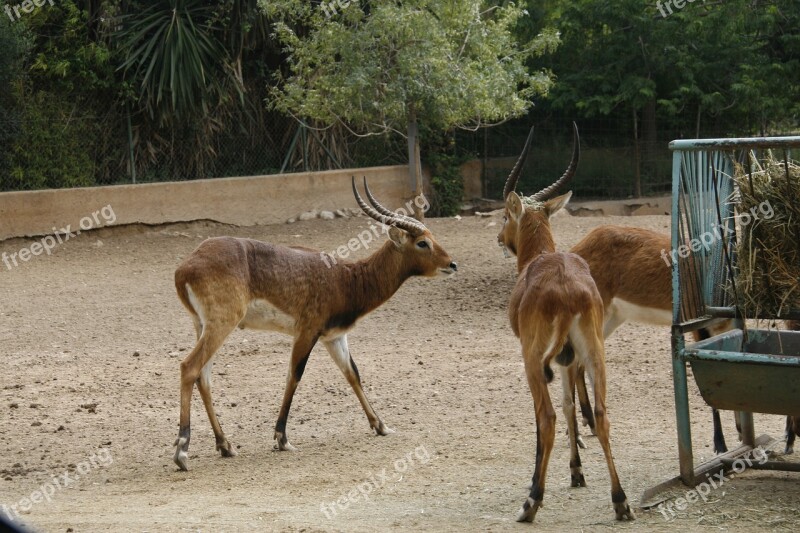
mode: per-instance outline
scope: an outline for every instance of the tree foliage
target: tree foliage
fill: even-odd
[[[92,146],[86,142],[94,129],[102,129],[103,124],[73,120],[77,109],[102,109],[96,97],[115,86],[109,51],[105,42],[89,39],[88,13],[75,0],[65,0],[53,6],[35,10],[20,20],[10,23],[11,31],[22,38],[24,53],[16,64],[18,69],[11,90],[3,99],[11,105],[10,112],[0,101],[0,122],[9,120],[8,113],[12,116],[13,140],[4,152],[8,160],[1,180],[4,189],[29,189],[87,185],[95,184]]]
[[[296,0],[262,1],[261,5],[269,15],[277,19],[275,35],[283,45],[289,64],[288,73],[280,79],[271,94],[274,108],[302,119],[312,119],[327,125],[342,124],[356,134],[368,134],[406,131],[408,139],[408,157],[412,188],[417,195],[422,191],[418,124],[440,131],[448,131],[458,127],[474,129],[522,115],[531,107],[533,97],[545,95],[552,84],[552,74],[546,70],[530,70],[525,63],[529,58],[553,50],[558,44],[557,32],[545,30],[528,42],[519,44],[514,31],[518,21],[528,13],[514,4],[494,5],[478,0],[423,0],[344,3],[315,5]]]
[[[232,58],[221,39],[222,31],[216,24],[214,7],[201,0],[159,0],[144,8],[142,12],[128,13],[121,18],[122,28],[115,35],[123,62],[119,67],[132,81],[140,104],[158,124],[169,124],[173,121],[180,122],[197,115],[208,116],[211,107],[236,95],[240,88],[233,70]]]
[[[0,50],[4,51],[0,55],[0,186],[2,182],[2,176],[9,172],[11,163],[9,156],[9,148],[20,133],[21,122],[21,114],[19,106],[20,89],[22,81],[22,66],[31,46],[30,36],[24,26],[12,24],[8,19],[0,20]]]
[[[460,126],[475,127],[521,115],[530,107],[532,98],[546,93],[552,82],[550,73],[545,70],[529,71],[524,64],[527,58],[555,48],[559,39],[555,33],[548,30],[527,43],[517,44],[513,31],[518,20],[526,15],[525,11],[511,4],[504,6],[487,6],[476,0],[418,0],[406,2],[372,2],[362,6],[355,2],[328,18],[320,7],[294,0],[262,3],[267,12],[284,19],[276,25],[276,36],[283,43],[290,62],[290,73],[273,92],[275,108],[303,117],[331,123],[341,121],[360,131],[405,130],[412,111],[433,127],[445,130]]]
[[[435,150],[448,157],[428,158],[431,164],[458,160],[450,142],[439,142],[456,128],[473,128],[529,114],[526,120],[540,122],[552,114],[602,124],[609,133],[597,142],[631,142],[644,151],[664,144],[664,135],[683,137],[791,133],[800,125],[800,0],[738,0],[685,2],[681,10],[664,0],[521,0],[521,4],[483,0],[310,0],[63,0],[37,8],[14,22],[0,15],[0,188],[9,189],[120,182],[130,179],[129,133],[140,180],[221,176],[252,170],[253,153],[268,152],[280,161],[291,143],[293,131],[275,130],[274,123],[290,114],[321,126],[337,124],[318,135],[346,162],[354,136],[392,131],[409,134],[417,120],[426,151]],[[353,154],[360,164],[374,164],[379,158]],[[456,198],[456,186],[451,183],[440,198]],[[330,159],[319,149],[321,163]],[[271,163],[259,170],[275,171]]]
[[[679,10],[671,2],[644,0],[620,0],[613,2],[598,0],[556,0],[547,13],[544,24],[553,24],[561,31],[563,43],[557,52],[543,63],[559,75],[547,105],[557,109],[574,110],[587,117],[642,110],[651,103],[656,105],[665,125],[681,127],[687,136],[701,135],[706,120],[712,122],[719,133],[748,134],[766,130],[768,126],[793,120],[797,124],[800,81],[800,3],[796,0],[739,0],[687,3]]]
[[[623,152],[610,153],[592,172],[616,174],[606,179],[631,180],[631,193],[641,195],[643,182],[668,183],[670,179],[669,156],[666,152],[667,141],[676,138],[788,134],[797,130],[800,120],[800,46],[800,2],[796,0],[740,0],[683,2],[679,9],[673,0],[553,0],[530,2],[543,16],[522,30],[529,34],[549,25],[559,29],[563,42],[554,54],[535,60],[533,67],[551,69],[558,77],[548,98],[533,112],[535,121],[554,115],[568,119],[581,118],[583,125],[608,132],[589,141],[596,145],[629,147],[625,160],[619,159]]]

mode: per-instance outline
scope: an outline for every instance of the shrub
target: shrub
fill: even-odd
[[[89,154],[89,146],[85,124],[77,120],[69,120],[73,105],[47,93],[37,92],[21,100],[23,106],[21,113],[23,119],[19,134],[14,142],[10,157],[10,173],[4,190],[32,190],[36,189],[90,186],[95,184],[93,161]]]
[[[460,173],[460,165],[471,158],[467,155],[455,155],[434,152],[428,155],[427,160],[431,173],[432,198],[430,199],[431,207],[428,214],[434,217],[446,217],[458,214],[463,203],[464,188],[463,179]]]

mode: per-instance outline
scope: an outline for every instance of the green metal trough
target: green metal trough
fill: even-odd
[[[673,254],[672,272],[673,290],[672,363],[680,468],[680,477],[648,490],[642,497],[642,505],[674,481],[693,486],[704,480],[709,473],[729,468],[732,461],[759,445],[766,445],[774,440],[766,436],[755,438],[752,412],[800,416],[800,332],[754,329],[747,329],[747,319],[777,319],[800,318],[800,309],[790,309],[782,316],[743,316],[735,284],[738,188],[733,176],[736,162],[753,173],[752,159],[761,160],[769,153],[787,163],[792,160],[792,150],[800,156],[800,137],[713,139],[681,140],[670,143],[673,157],[672,240]],[[687,365],[691,366],[693,375],[703,398],[711,407],[737,411],[741,428],[742,446],[695,468],[693,457],[688,392]],[[733,318],[738,329],[687,346],[685,334]],[[770,461],[762,468],[798,471],[798,463]],[[701,241],[702,246],[687,246]]]
[[[781,415],[800,415],[800,332],[786,331],[748,330],[747,341],[742,330],[738,329],[691,345],[684,351],[683,359],[690,363],[695,380],[706,403],[719,409],[754,412]]]

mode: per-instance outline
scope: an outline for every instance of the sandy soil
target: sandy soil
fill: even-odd
[[[190,472],[178,472],[171,459],[178,421],[179,362],[192,349],[195,332],[173,289],[173,271],[182,258],[209,236],[234,235],[332,250],[366,227],[367,218],[236,229],[211,223],[105,229],[83,234],[59,247],[51,257],[39,256],[9,271],[0,263],[0,337],[4,367],[0,380],[0,504],[31,508],[20,517],[36,531],[329,531],[598,530],[768,530],[797,528],[800,503],[796,474],[746,471],[668,520],[660,512],[637,510],[637,522],[616,524],[611,507],[607,472],[597,440],[589,436],[582,455],[588,488],[569,489],[568,449],[559,407],[559,438],[552,457],[544,506],[532,526],[513,522],[532,474],[535,445],[533,404],[523,374],[519,346],[507,323],[506,305],[515,277],[514,261],[503,257],[495,242],[497,219],[429,220],[428,225],[459,265],[459,275],[446,280],[409,280],[389,302],[361,321],[348,338],[374,408],[397,433],[387,437],[373,436],[356,398],[321,345],[314,350],[293,406],[287,431],[297,453],[274,453],[272,436],[288,365],[290,338],[273,333],[237,330],[218,353],[214,370],[214,398],[222,424],[240,455],[226,460],[215,453],[213,436],[198,394],[194,393]],[[634,505],[643,490],[678,474],[668,330],[627,324],[608,341],[609,409],[614,450],[622,483]],[[564,250],[597,225],[613,223],[668,231],[668,217],[578,218],[565,216],[554,219],[556,239]],[[711,458],[710,411],[691,388],[696,459]],[[756,416],[757,432],[782,437],[783,420],[777,416]],[[34,241],[17,239],[0,243],[0,252],[13,253]],[[24,502],[43,486],[53,494],[40,503]],[[724,416],[729,444],[736,439],[730,414]],[[558,397],[560,385],[552,384],[551,393]]]

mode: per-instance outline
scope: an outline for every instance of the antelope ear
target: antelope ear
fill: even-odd
[[[524,206],[522,200],[517,193],[512,191],[506,200],[506,207],[512,217],[516,220],[520,219],[524,211]]]
[[[561,209],[567,204],[571,197],[573,191],[570,191],[562,195],[547,201],[544,205],[544,209],[548,217],[552,216],[554,214]]]
[[[394,243],[397,248],[401,248],[408,242],[410,237],[408,233],[404,230],[398,228],[394,226],[390,226],[388,233],[390,240]]]

